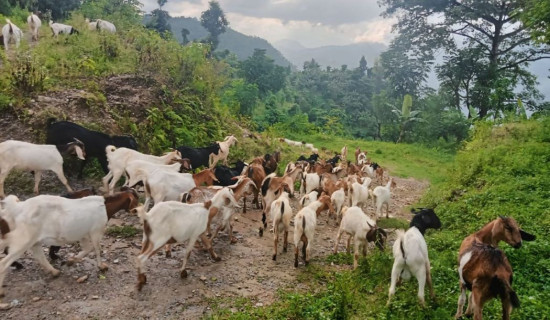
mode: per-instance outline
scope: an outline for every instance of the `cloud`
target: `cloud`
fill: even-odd
[[[307,47],[313,47],[327,45],[342,45],[360,42],[389,42],[392,21],[382,19],[378,16],[382,10],[378,6],[375,0],[365,0],[361,1],[353,0],[220,0],[219,2],[230,23],[229,27],[239,32],[249,35],[259,36],[273,43],[285,39],[295,40]],[[202,0],[182,1],[170,0],[163,8],[173,16],[180,16],[200,18],[201,13],[208,9],[208,0]],[[145,0],[143,10],[148,12],[158,7],[156,0]]]

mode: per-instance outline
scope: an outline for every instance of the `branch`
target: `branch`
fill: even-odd
[[[494,37],[494,35],[492,35],[478,26],[466,20],[462,19],[462,21],[472,28],[482,33],[488,37],[488,38],[492,40]]]
[[[484,43],[480,40],[470,35],[460,32],[455,31],[451,31],[451,33],[462,36],[466,37],[476,42],[481,46],[486,49],[486,50],[490,52],[491,51],[489,47]]]
[[[477,13],[475,10],[469,7],[468,7],[461,3],[456,0],[452,0],[451,3],[462,8],[463,8],[471,13]],[[495,25],[498,23],[497,19],[494,18],[494,17],[486,15],[480,15],[480,17],[490,22]]]
[[[504,39],[512,37],[527,29],[527,27],[526,26],[522,26],[516,30],[506,34],[502,35],[501,38]]]
[[[507,53],[517,47],[525,43],[526,43],[530,42],[531,38],[529,36],[528,38],[524,38],[511,45],[510,47],[504,50],[499,51],[498,54],[498,55],[502,55]]]
[[[500,71],[512,68],[513,67],[515,67],[522,63],[528,62],[532,62],[544,59],[550,59],[550,56],[543,56],[535,57],[531,56],[519,60],[512,63],[504,66],[498,69],[498,71]]]

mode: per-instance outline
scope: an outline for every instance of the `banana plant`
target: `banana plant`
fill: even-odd
[[[397,115],[400,121],[400,132],[399,137],[396,143],[401,143],[410,123],[415,122],[422,122],[425,120],[419,117],[420,110],[412,111],[412,96],[407,93],[404,97],[402,106],[401,110],[394,106],[392,112]]]

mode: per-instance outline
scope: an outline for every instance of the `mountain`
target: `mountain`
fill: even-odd
[[[239,60],[244,60],[251,56],[256,48],[266,50],[266,55],[273,59],[275,64],[286,67],[292,64],[285,57],[266,40],[258,37],[244,35],[228,27],[226,32],[220,35],[220,42],[216,51],[221,51],[228,50],[236,55]],[[196,18],[178,17],[169,19],[173,35],[181,42],[183,38],[181,30],[184,28],[189,31],[188,40],[199,40],[207,37],[208,33]]]
[[[274,44],[277,49],[279,49],[290,62],[301,69],[305,61],[309,61],[313,58],[317,63],[323,67],[330,66],[334,68],[339,68],[343,65],[347,65],[351,69],[359,66],[359,62],[362,56],[366,58],[368,65],[372,66],[380,54],[387,49],[386,45],[379,43],[359,43],[339,46],[335,45],[312,48],[306,48],[296,41],[288,40],[283,40]]]

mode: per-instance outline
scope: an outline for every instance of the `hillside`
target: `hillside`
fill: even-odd
[[[264,39],[256,37],[245,35],[227,27],[227,31],[220,36],[220,43],[216,51],[221,51],[228,50],[233,53],[236,54],[239,60],[244,60],[251,56],[256,48],[266,50],[266,55],[273,59],[275,64],[286,67],[291,64],[280,52]],[[200,23],[196,18],[179,17],[175,17],[168,20],[171,26],[172,32],[179,42],[183,41],[181,31],[185,27],[190,33],[187,38],[190,40],[204,39],[208,34],[206,30],[202,27]]]
[[[295,41],[285,40],[287,41],[280,41],[274,44],[276,48],[280,50],[296,67],[301,68],[304,62],[313,59],[324,68],[328,66],[335,68],[339,68],[343,65],[347,65],[350,69],[358,67],[361,57],[364,56],[369,66],[372,66],[380,54],[388,48],[384,44],[378,43],[360,43],[341,46],[325,46],[313,48],[307,48]]]

